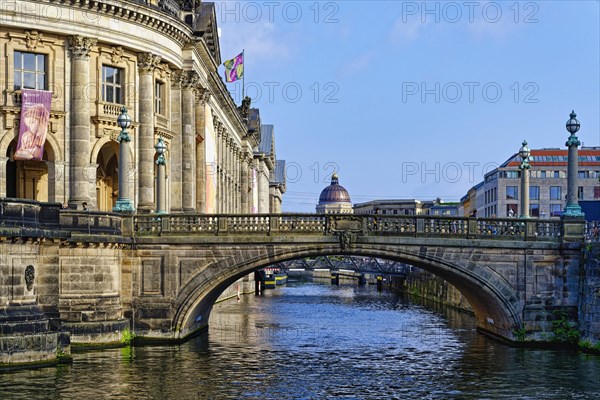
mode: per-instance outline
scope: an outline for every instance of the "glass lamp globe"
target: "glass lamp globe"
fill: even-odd
[[[156,151],[157,154],[162,155],[166,152],[166,145],[162,137],[159,137],[157,144],[154,147]]]
[[[118,118],[117,121],[118,125],[124,130],[130,127],[131,123],[131,119],[129,115],[128,116],[126,107],[122,107],[121,109],[121,113]]]
[[[523,141],[522,146],[519,150],[519,156],[523,159],[527,159],[530,155],[530,150],[528,146],[526,141]]]
[[[570,119],[567,121],[566,126],[567,131],[571,133],[571,134],[575,134],[580,128],[580,124],[578,120],[576,118],[576,114],[573,110],[570,115]]]

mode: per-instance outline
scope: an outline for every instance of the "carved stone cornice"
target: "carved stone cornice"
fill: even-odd
[[[171,72],[171,87],[174,89],[181,89],[182,86],[183,72],[182,70],[176,70]]]
[[[50,3],[68,4],[69,11],[62,10],[64,16],[66,12],[74,12],[76,9],[90,16],[89,19],[90,23],[98,23],[100,15],[105,15],[113,21],[129,21],[133,24],[147,27],[155,31],[160,32],[176,41],[181,46],[189,42],[193,39],[193,31],[184,21],[177,17],[154,6],[148,7],[150,1],[128,1],[96,0],[92,1],[86,0],[45,0]],[[62,12],[59,8],[58,13]]]
[[[213,115],[213,125],[215,132],[219,133],[218,132],[218,127],[220,122],[218,117],[217,115]]]
[[[203,106],[207,104],[211,94],[210,91],[202,86],[199,86],[196,90],[196,101],[201,105]]]
[[[182,78],[182,87],[186,89],[195,89],[200,83],[200,78],[197,72],[193,71],[183,71]]]
[[[70,56],[73,58],[89,58],[92,46],[93,46],[97,43],[96,39],[91,38],[79,35],[68,36],[69,50]]]
[[[170,69],[167,63],[161,63],[158,68],[158,72],[160,77],[165,80],[170,80],[171,77],[173,73]]]
[[[175,137],[174,133],[168,130],[157,127],[155,127],[154,132],[155,136],[160,137],[161,137],[170,143],[171,140]]]
[[[140,53],[138,56],[138,67],[140,74],[146,74],[153,73],[160,63],[162,57],[151,53]]]

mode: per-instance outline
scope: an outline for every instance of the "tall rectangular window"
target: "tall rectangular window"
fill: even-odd
[[[551,186],[550,189],[550,200],[562,200],[561,195],[561,187],[559,186]]]
[[[155,86],[155,113],[163,115],[165,115],[165,103],[164,99],[165,93],[165,86],[164,82],[156,81]]]
[[[122,69],[117,68],[109,66],[103,65],[102,68],[102,97],[103,101],[111,103],[123,104],[122,91]]]
[[[578,200],[583,200],[584,198],[584,187],[580,186],[579,185],[577,192],[577,196]]]
[[[46,69],[46,55],[34,53],[15,51],[14,54],[14,90],[26,89],[45,90],[47,89]]]
[[[530,200],[539,200],[540,196],[540,187],[538,186],[530,186],[529,190]]]
[[[506,217],[517,217],[518,215],[518,205],[516,204],[507,204],[506,207]]]
[[[594,199],[596,200],[600,199],[600,186],[595,186],[594,189]]]
[[[539,218],[540,214],[540,211],[539,204],[530,204],[529,209],[529,215],[534,218]]]
[[[518,198],[518,187],[516,186],[507,186],[506,189],[506,199],[509,200],[517,200]]]

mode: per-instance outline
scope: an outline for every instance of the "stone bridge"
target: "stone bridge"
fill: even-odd
[[[425,216],[323,215],[297,214],[260,215],[127,215],[61,210],[58,204],[0,201],[0,267],[3,279],[0,284],[0,327],[3,335],[18,334],[14,327],[15,316],[34,312],[48,319],[50,329],[68,331],[74,344],[118,343],[124,328],[131,327],[138,336],[150,340],[183,340],[206,328],[213,303],[228,286],[255,270],[290,260],[329,255],[345,255],[380,258],[416,266],[440,276],[456,287],[469,301],[476,315],[479,329],[504,339],[513,340],[515,330],[525,328],[531,340],[549,340],[553,310],[563,309],[577,322],[580,262],[585,222],[580,220],[494,219]]]

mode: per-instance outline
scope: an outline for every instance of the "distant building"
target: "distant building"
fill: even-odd
[[[478,207],[478,202],[483,200],[481,196],[477,197],[477,192],[481,186],[483,186],[484,182],[480,182],[480,183],[472,187],[467,193],[467,194],[460,199],[459,216],[475,216]]]
[[[436,202],[430,207],[428,215],[437,216],[459,216],[459,209],[462,203],[456,202],[445,203],[441,202]]]
[[[415,199],[391,199],[387,200],[376,200],[363,203],[354,204],[354,214],[372,214],[395,215],[415,215],[426,214],[427,202],[423,202]]]
[[[531,151],[530,162],[530,186],[529,190],[530,208],[529,213],[531,217],[538,218],[560,217],[565,206],[567,190],[567,163],[568,151],[560,149],[540,149]],[[479,217],[508,217],[521,215],[520,204],[520,173],[519,166],[522,159],[515,153],[499,167],[486,174],[483,182],[476,186],[476,208],[472,205],[472,192],[469,196],[469,210],[476,209]],[[578,187],[578,200],[600,200],[600,147],[583,147],[579,150]],[[462,205],[466,209],[464,200]]]
[[[334,173],[331,180],[331,184],[322,191],[319,198],[319,202],[316,207],[316,212],[321,214],[338,213],[350,214],[353,213],[353,209],[349,194],[345,188],[340,185],[338,175]]]

